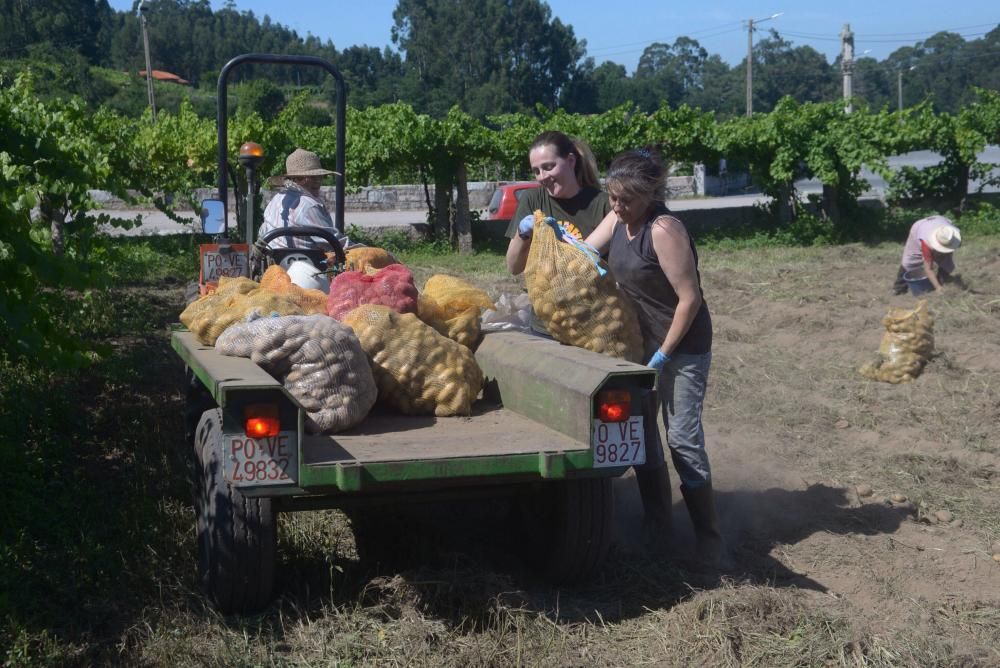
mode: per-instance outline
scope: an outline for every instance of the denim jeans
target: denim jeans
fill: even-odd
[[[675,355],[658,376],[657,389],[667,436],[667,443],[674,466],[683,485],[688,488],[699,488],[711,482],[711,471],[706,449],[702,417],[703,406],[712,356],[710,352],[702,355],[686,354]]]

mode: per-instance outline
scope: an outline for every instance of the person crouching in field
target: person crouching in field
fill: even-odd
[[[894,294],[905,294],[908,289],[915,294],[919,294],[919,279],[926,278],[935,291],[941,291],[942,283],[951,281],[955,270],[953,253],[961,246],[961,232],[947,217],[935,215],[917,221],[911,226],[902,255],[901,262],[893,288]]]

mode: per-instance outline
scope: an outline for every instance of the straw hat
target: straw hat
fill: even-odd
[[[286,168],[282,178],[290,177],[313,176],[323,176],[340,173],[322,168],[318,155],[316,153],[299,148],[296,148],[286,159]]]
[[[961,246],[961,235],[959,229],[949,224],[943,224],[935,229],[925,242],[934,250],[941,253],[952,253]]]

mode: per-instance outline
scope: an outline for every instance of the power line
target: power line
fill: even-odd
[[[592,53],[597,53],[626,47],[643,45],[647,46],[653,43],[662,43],[671,41],[671,38],[656,39],[606,46],[587,50]],[[728,28],[733,25],[739,26],[739,22],[731,22],[729,23],[720,25],[696,31],[689,32],[682,35],[680,34],[672,36],[674,41],[680,37],[690,37],[708,32],[716,31],[721,29]],[[712,34],[704,37],[711,37],[716,35]],[[727,32],[732,31],[732,29],[725,31]]]
[[[651,44],[647,43],[642,43],[645,45],[641,48],[630,48],[612,51],[606,51],[600,55],[605,58],[610,56],[627,54],[645,51],[645,49]],[[742,32],[742,28],[734,28],[729,30],[708,36],[709,37],[714,37],[722,34],[726,34],[739,31]],[[588,55],[596,55],[592,53],[588,50]],[[606,47],[609,49],[613,47]]]
[[[840,42],[840,37],[817,36],[806,33],[789,32],[787,31],[779,34],[783,36],[795,37],[801,39]],[[858,44],[872,44],[876,43],[895,44],[901,44],[919,42],[924,40],[904,39],[870,39],[866,37],[865,38],[856,40]],[[965,34],[958,34],[964,39],[984,36],[989,33],[969,33]]]

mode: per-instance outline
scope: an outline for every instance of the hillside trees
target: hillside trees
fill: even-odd
[[[406,90],[416,110],[441,118],[456,104],[474,117],[481,118],[488,114],[527,109],[537,103],[552,107],[559,105],[561,89],[570,81],[583,55],[585,44],[576,40],[571,27],[552,17],[549,6],[537,0],[488,0],[478,4],[435,0],[400,0],[393,15],[392,39],[405,54]]]
[[[799,102],[819,102],[838,99],[840,80],[823,55],[808,46],[795,47],[772,29],[769,36],[754,44],[753,107],[755,111],[768,111],[775,108],[779,100],[787,96]]]

